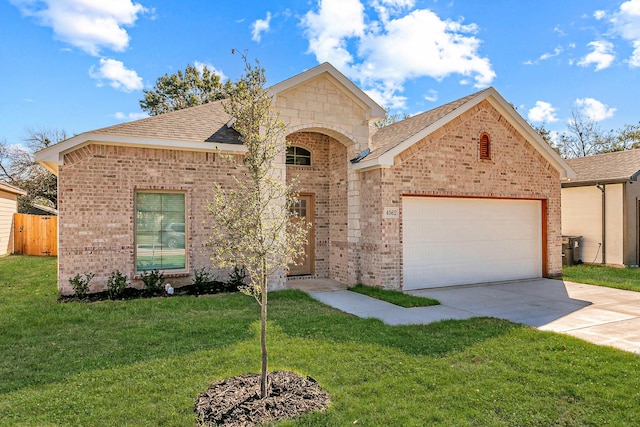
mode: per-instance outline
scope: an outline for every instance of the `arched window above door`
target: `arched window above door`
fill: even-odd
[[[286,165],[311,166],[311,152],[304,148],[297,146],[288,146],[286,154]]]

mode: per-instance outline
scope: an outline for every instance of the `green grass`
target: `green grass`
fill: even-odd
[[[406,308],[417,307],[424,307],[436,305],[440,305],[438,301],[430,298],[411,295],[398,291],[381,289],[358,284],[356,286],[349,288],[349,290],[381,300]]]
[[[285,426],[529,426],[640,425],[639,356],[505,321],[486,318],[443,322],[420,326],[388,326],[374,319],[359,319],[318,303],[299,290],[270,293],[268,340],[271,370],[286,369],[314,377],[333,399],[328,411],[277,424]],[[0,426],[192,426],[196,420],[192,409],[196,396],[211,383],[232,375],[259,371],[258,307],[253,299],[240,294],[200,297],[178,297],[92,303],[56,303],[55,259],[22,257],[0,258]]]
[[[636,291],[640,291],[640,269],[636,268],[619,268],[600,265],[586,264],[571,266],[563,266],[563,279],[570,281],[581,283],[603,286],[620,289]]]

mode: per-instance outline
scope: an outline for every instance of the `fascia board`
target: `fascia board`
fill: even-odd
[[[23,196],[27,194],[27,192],[23,190],[5,183],[0,182],[0,191],[2,191],[8,193],[17,195],[21,195]]]
[[[454,118],[464,113],[480,102],[484,98],[479,95],[479,101],[475,98],[433,123],[411,137],[407,139],[395,147],[384,153],[374,160],[368,161],[364,160],[356,165],[356,169],[361,169],[373,167],[375,165],[383,167],[389,167],[393,166],[395,157],[436,130],[443,126]]]
[[[560,173],[561,179],[567,180],[576,179],[576,174],[573,170],[540,136],[506,101],[494,88],[490,87],[477,96],[406,140],[397,146],[373,160],[367,161],[365,160],[355,165],[354,169],[358,170],[376,167],[393,167],[395,157],[436,130],[455,118],[463,114],[481,102],[486,99],[522,134],[529,136],[529,140],[537,151]]]
[[[87,133],[69,139],[35,153],[34,157],[36,162],[40,164],[53,173],[57,175],[58,165],[62,165],[64,155],[69,152],[90,144],[97,143],[97,144],[162,149],[170,149],[188,151],[213,152],[219,151],[241,153],[247,152],[247,148],[243,145],[222,143],[186,141],[175,140],[136,138]]]
[[[560,173],[560,178],[566,180],[571,180],[577,177],[575,171],[553,149],[518,113],[514,111],[512,106],[506,102],[506,101],[497,91],[493,90],[490,97],[487,95],[487,100],[500,112],[503,117],[522,134],[529,136],[528,140],[532,143],[533,147]]]

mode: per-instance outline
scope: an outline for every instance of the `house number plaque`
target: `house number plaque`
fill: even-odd
[[[395,219],[399,218],[399,208],[397,207],[385,207],[383,213],[383,218],[386,219]]]

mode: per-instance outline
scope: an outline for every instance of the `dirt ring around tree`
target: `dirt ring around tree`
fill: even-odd
[[[270,422],[285,419],[296,418],[308,412],[326,410],[331,400],[313,378],[306,376],[306,378],[292,372],[284,371],[275,371],[268,374],[268,379],[270,393],[266,399],[260,399],[259,375],[255,374],[242,375],[226,379],[212,385],[198,396],[194,409],[197,415],[197,422],[199,426],[224,426],[243,427],[256,426]]]

